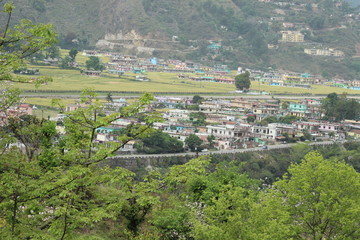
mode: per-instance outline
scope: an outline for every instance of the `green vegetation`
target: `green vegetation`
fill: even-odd
[[[82,91],[85,82],[87,87],[95,88],[98,91],[103,91],[107,92],[114,91],[137,92],[144,88],[149,92],[161,92],[166,93],[177,92],[190,93],[198,92],[203,94],[210,93],[216,93],[229,94],[235,90],[235,86],[221,83],[203,82],[200,84],[191,80],[179,79],[175,73],[162,73],[150,72],[145,74],[153,81],[145,82],[135,81],[135,74],[130,73],[120,76],[104,73],[100,76],[89,76],[81,75],[78,70],[66,70],[51,66],[31,66],[40,70],[40,74],[44,76],[48,76],[52,78],[52,82],[48,82],[38,90],[73,91]],[[264,91],[270,93],[303,94],[328,94],[332,92],[339,94],[347,93],[348,94],[360,94],[358,90],[347,89],[321,85],[311,85],[311,89],[288,87],[266,85],[256,81],[252,81],[250,90]],[[26,85],[18,84],[14,85],[22,90],[37,90],[34,85]]]
[[[140,177],[122,167],[113,168],[107,167],[107,162],[120,149],[132,140],[141,139],[149,148],[162,149],[164,144],[171,150],[179,149],[178,143],[173,141],[170,137],[152,129],[152,125],[162,120],[157,112],[147,113],[143,118],[145,124],[130,124],[119,138],[106,144],[100,144],[95,141],[97,128],[109,126],[114,120],[138,116],[154,99],[150,94],[145,94],[131,105],[116,113],[105,116],[103,104],[92,90],[86,89],[81,94],[80,103],[87,106],[68,113],[64,121],[64,135],[57,132],[55,122],[30,116],[9,116],[7,124],[0,126],[0,239],[105,239],[154,240],[173,239],[355,239],[360,238],[359,224],[360,220],[360,146],[358,142],[313,151],[307,144],[297,145],[292,149],[265,153],[232,154],[236,161],[228,161],[222,156],[202,157],[191,160],[185,164],[172,166],[162,171],[149,165],[148,169],[155,169]],[[1,60],[4,64],[0,65],[0,82],[7,81],[29,82],[29,78],[22,78],[10,73],[23,64],[24,53],[11,45],[13,38],[24,44],[21,48],[31,53],[53,44],[54,36],[50,26],[25,25],[30,38],[24,37],[21,26],[14,28],[15,35],[7,35],[9,30],[5,27],[4,35],[0,39]],[[5,112],[7,108],[19,100],[19,90],[4,85],[0,111]],[[192,151],[201,151],[202,140],[192,133],[185,142]],[[47,1],[35,0],[31,1],[37,11],[48,12]],[[331,106],[337,106],[338,98],[332,93],[327,100]],[[13,5],[5,4],[5,12],[10,17],[13,9]],[[60,109],[65,106],[61,101],[55,101]],[[12,143],[19,143],[22,147],[17,147]],[[213,138],[208,138],[210,145]]]
[[[81,75],[78,70],[65,70],[50,66],[36,66],[40,71],[41,75],[49,76],[52,77],[53,81],[41,87],[41,90],[50,90],[65,91],[74,90],[81,91],[84,87],[84,83],[88,87],[96,89],[98,91],[133,91],[137,92],[146,89],[147,92],[178,92],[191,93],[195,92],[206,93],[218,92],[226,93],[234,90],[234,86],[218,83],[201,83],[201,86],[196,82],[190,80],[178,79],[177,74],[169,73],[156,73],[150,72],[145,75],[153,81],[147,82],[135,81],[135,74],[127,74],[120,77],[111,74],[103,73],[102,76],[89,76]],[[33,85],[20,85],[15,85],[23,90],[36,90]]]
[[[185,140],[185,144],[191,151],[196,152],[200,152],[202,150],[201,146],[203,142],[198,136],[194,134],[190,134]]]
[[[325,119],[333,121],[341,121],[346,119],[353,120],[359,120],[360,118],[360,103],[357,101],[353,99],[347,99],[345,94],[339,97],[336,93],[332,93],[322,100],[322,109],[324,110],[325,118]]]
[[[183,152],[183,143],[180,141],[172,137],[168,134],[158,130],[159,131],[155,131],[148,136],[140,140],[142,141],[138,143],[135,146],[138,152],[142,153],[151,154],[172,153],[176,153]]]
[[[356,14],[357,10],[345,2],[340,6],[329,0],[316,0],[317,7],[312,5],[313,1],[303,0],[292,1],[287,4],[280,6],[272,2],[268,3],[249,0],[204,0],[200,1],[186,0],[180,2],[172,0],[135,0],[124,5],[120,3],[103,0],[92,1],[80,0],[70,3],[65,0],[52,1],[32,0],[30,5],[27,0],[20,0],[16,16],[30,16],[38,22],[52,22],[60,35],[60,46],[69,49],[93,49],[95,43],[107,33],[116,34],[120,32],[126,34],[133,31],[130,35],[136,32],[136,39],[152,39],[159,40],[144,43],[144,47],[155,47],[154,55],[165,58],[189,59],[211,65],[216,64],[226,64],[235,70],[239,65],[253,68],[266,69],[270,68],[275,69],[320,74],[326,77],[342,77],[348,79],[355,79],[359,77],[359,70],[352,67],[356,61],[353,57],[358,55],[356,46],[359,38],[359,23],[352,17],[344,17],[348,14]],[[345,58],[320,57],[304,55],[304,48],[320,47],[325,48],[335,48],[345,52]],[[304,32],[307,45],[279,42],[281,30],[298,30]],[[124,51],[130,54],[138,54],[142,56],[150,56],[146,53],[139,53],[135,48],[129,49],[121,47],[115,50]],[[214,41],[222,47],[214,51],[206,47]],[[283,22],[293,23],[294,27],[282,27]],[[277,49],[268,49],[267,44],[279,45]],[[284,20],[271,19],[280,15]],[[171,41],[173,36],[177,36],[178,42]]]
[[[105,68],[105,66],[104,65],[100,63],[100,61],[99,57],[94,56],[90,56],[88,60],[84,63],[86,64],[86,69],[91,70],[99,71],[103,71]]]
[[[205,126],[206,124],[206,114],[202,112],[191,112],[189,116],[190,120],[191,121],[193,126]]]
[[[237,89],[242,90],[246,90],[250,89],[251,82],[250,79],[250,74],[247,70],[245,73],[240,74],[235,77],[235,85]]]

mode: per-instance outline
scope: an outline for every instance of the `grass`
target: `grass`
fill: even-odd
[[[88,56],[84,56],[83,53],[84,52],[78,52],[75,59],[77,63],[81,65],[85,65],[85,63],[89,58]],[[102,55],[102,56],[99,57],[101,62],[106,63],[110,62],[110,58],[111,57]],[[60,53],[61,57],[64,57],[68,55],[69,51],[70,50],[64,49],[60,49]]]
[[[86,88],[92,88],[98,91],[121,91],[162,92],[167,93],[176,92],[193,93],[191,92],[207,93],[222,92],[226,93],[235,90],[234,85],[206,82],[196,82],[184,79],[179,79],[175,73],[147,73],[146,76],[152,81],[146,82],[135,81],[135,74],[127,74],[120,78],[116,75],[112,75],[104,73],[103,76],[89,76],[81,75],[78,70],[69,70],[59,69],[58,67],[40,66],[36,66],[40,71],[41,75],[51,76],[54,81],[40,87],[41,90],[58,90],[62,91],[75,90],[80,91]],[[24,90],[35,90],[34,86],[30,84],[19,84],[18,87]]]
[[[136,74],[128,73],[120,77],[116,75],[105,73],[100,76],[91,76],[81,75],[78,70],[67,70],[52,66],[31,66],[40,70],[41,75],[51,76],[54,81],[40,87],[39,90],[46,90],[69,91],[71,90],[80,91],[86,88],[91,88],[98,91],[150,92],[173,93],[182,93],[186,94],[199,93],[203,94],[220,93],[229,95],[236,90],[235,85],[209,82],[197,82],[185,79],[179,79],[177,73],[167,73],[151,72],[144,74],[151,80],[148,82],[135,81]],[[251,90],[265,91],[269,93],[280,94],[326,94],[334,92],[340,94],[344,93],[351,94],[360,94],[360,91],[319,85],[312,85],[312,89],[290,87],[274,86],[260,84],[253,80]],[[35,86],[31,84],[19,84],[16,86],[23,90],[36,90]],[[65,50],[62,50],[62,54],[66,54]]]
[[[26,99],[25,97],[25,102],[29,104],[43,106],[52,107],[52,99],[48,98],[43,98],[27,97]],[[71,104],[75,103],[76,99],[63,99],[62,102],[63,104],[68,105],[66,104]]]
[[[56,107],[52,105],[52,99],[50,98],[44,98],[26,97],[23,102],[33,105],[37,107],[37,109],[33,109],[33,115],[34,115],[39,118],[45,118],[45,119],[49,118],[53,118],[57,116],[58,113],[59,115],[60,110],[56,108]],[[62,99],[61,102],[65,105],[75,103],[76,99]]]
[[[59,111],[44,109],[36,109],[38,110],[33,110],[33,115],[37,117],[38,118],[42,119],[55,118],[59,112]]]

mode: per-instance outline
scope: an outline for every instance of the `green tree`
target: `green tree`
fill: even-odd
[[[100,58],[95,56],[90,56],[88,60],[86,62],[86,67],[88,70],[103,71],[105,68],[105,66],[100,62]]]
[[[240,74],[235,77],[235,85],[237,89],[242,90],[247,90],[249,89],[251,84],[250,79],[250,74],[247,70],[245,73]]]
[[[203,142],[199,137],[194,134],[190,134],[185,140],[185,144],[189,147],[191,151],[195,152],[196,151],[201,151],[200,145],[201,146]]]
[[[148,136],[142,139],[140,144],[136,144],[136,149],[140,152],[150,154],[171,153],[178,153],[183,151],[183,143],[180,141],[172,137],[168,134],[159,130],[152,133]]]
[[[34,24],[29,20],[24,19],[18,24],[12,28],[10,22],[15,6],[11,3],[5,3],[2,11],[6,16],[6,21],[2,27],[1,25],[0,44],[0,81],[23,82],[35,82],[36,84],[40,84],[52,79],[45,77],[29,78],[12,74],[15,69],[26,68],[25,59],[35,53],[45,49],[57,42],[57,36],[51,24]]]
[[[69,55],[73,62],[74,62],[77,54],[78,54],[78,50],[73,48],[69,51]]]
[[[286,110],[286,108],[287,110],[289,106],[289,102],[288,101],[284,101],[281,105],[281,108]]]
[[[60,68],[67,69],[74,69],[75,67],[74,68],[73,63],[74,63],[70,56],[65,56],[64,58],[60,60],[59,65]]]
[[[192,122],[193,126],[202,126],[206,125],[206,117],[205,113],[201,112],[194,112],[190,113],[189,117]]]
[[[194,95],[192,101],[194,104],[201,104],[204,99],[204,98],[198,95]]]
[[[194,231],[195,239],[247,239],[248,232],[247,220],[251,215],[250,209],[252,204],[256,201],[258,181],[249,179],[245,174],[241,174],[238,167],[231,163],[217,165],[215,171],[208,173],[204,176],[195,176],[188,181],[189,188],[192,192],[194,197],[194,202],[204,202],[203,207],[199,206],[196,210],[197,213],[194,222]]]
[[[214,147],[214,143],[215,137],[214,135],[209,135],[208,137],[207,135],[207,140],[209,143],[209,148],[213,148]]]
[[[316,17],[311,18],[308,23],[310,27],[316,30],[321,29],[324,27],[325,22],[324,18],[319,16],[314,16]]]
[[[129,126],[125,135],[119,137],[118,141],[109,142],[107,146],[97,144],[95,140],[97,128],[109,125],[113,120],[134,115],[151,101],[152,97],[148,95],[141,97],[139,101],[117,113],[102,117],[103,106],[91,91],[84,91],[81,98],[82,104],[87,104],[87,108],[81,109],[67,114],[65,121],[66,134],[57,139],[54,136],[55,123],[49,123],[31,118],[25,122],[14,118],[14,124],[9,126],[8,135],[26,145],[26,154],[15,148],[10,151],[3,150],[4,154],[0,155],[1,183],[7,183],[0,186],[0,219],[6,222],[0,234],[0,238],[5,239],[43,238],[52,239],[63,239],[76,235],[77,230],[90,226],[105,219],[116,219],[122,211],[126,215],[127,208],[131,208],[133,196],[127,186],[130,186],[132,173],[124,169],[110,169],[106,167],[99,168],[98,164],[111,156],[129,141],[146,135],[153,122],[158,120],[156,113],[153,118],[149,115],[146,119],[145,125],[136,124]],[[119,197],[125,201],[119,202]]]
[[[256,119],[254,118],[256,117],[249,115],[251,116],[248,116],[246,120],[247,120],[247,123],[254,123]]]
[[[278,121],[277,117],[273,116],[268,116],[270,117],[267,117],[262,120],[261,120],[260,124],[264,126],[266,126],[270,123],[274,123],[278,122]]]
[[[109,102],[113,103],[113,101],[112,94],[109,92],[106,97],[106,100]]]
[[[293,115],[287,115],[283,117],[280,117],[278,121],[278,122],[283,123],[290,124],[295,121],[299,120],[299,118]]]
[[[57,45],[53,44],[53,45],[45,49],[45,57],[48,58],[59,58],[60,56],[60,49]]]
[[[325,116],[325,119],[335,121],[340,121],[346,119],[350,119],[355,120],[360,118],[360,103],[353,99],[347,99],[346,95],[339,96],[335,93],[332,93],[327,95],[327,97],[322,100],[321,107]]]
[[[360,197],[360,174],[355,171],[352,167],[340,161],[334,159],[330,160],[326,160],[318,152],[311,152],[305,156],[304,160],[299,164],[294,164],[289,167],[288,172],[282,180],[277,181],[272,189],[268,190],[261,201],[261,205],[257,210],[258,218],[253,218],[261,221],[257,223],[257,229],[253,231],[257,239],[356,239],[360,237],[360,232],[358,226],[360,219],[360,209],[359,205]]]

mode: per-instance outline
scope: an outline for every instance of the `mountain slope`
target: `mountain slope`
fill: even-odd
[[[233,68],[240,65],[250,67],[283,69],[293,71],[308,71],[312,73],[349,78],[355,78],[360,76],[360,65],[356,58],[360,53],[359,16],[357,11],[341,0],[336,1],[328,0],[312,0],[272,1],[268,3],[252,0],[63,0],[18,0],[14,21],[24,18],[29,18],[37,22],[52,22],[60,35],[60,42],[63,47],[94,47],[99,40],[106,38],[99,46],[106,46],[125,53],[194,60],[210,64],[227,64]],[[333,48],[345,52],[345,58],[330,58],[304,55],[304,48]],[[280,43],[281,33],[285,30],[294,30],[301,31],[305,36],[305,43]],[[209,48],[209,44],[216,44],[220,47],[215,49]],[[268,50],[268,44],[272,44],[276,48]]]

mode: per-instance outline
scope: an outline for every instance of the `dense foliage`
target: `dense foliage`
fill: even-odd
[[[327,97],[322,100],[322,105],[321,105],[324,112],[324,118],[328,120],[337,121],[341,121],[346,119],[351,120],[359,120],[360,118],[360,104],[357,100],[353,99],[350,99],[346,98],[346,95],[339,96],[335,93],[332,93],[327,95]]]
[[[100,62],[100,58],[95,56],[90,56],[88,60],[85,62],[86,66],[87,69],[90,70],[99,71],[103,71],[105,68],[105,66]]]
[[[7,122],[0,129],[0,239],[182,239],[360,239],[360,173],[360,148],[358,143],[346,143],[344,151],[334,145],[331,151],[313,152],[308,145],[296,145],[290,154],[275,153],[271,158],[261,157],[250,159],[249,155],[243,155],[235,162],[229,162],[219,156],[195,158],[182,165],[170,166],[165,172],[149,166],[150,171],[139,182],[134,174],[124,168],[109,168],[106,164],[108,159],[127,143],[136,139],[150,139],[156,148],[165,143],[157,140],[163,139],[169,148],[176,147],[168,136],[151,129],[153,123],[161,120],[156,113],[149,113],[143,117],[144,124],[130,124],[119,138],[106,144],[99,144],[95,141],[97,129],[108,125],[115,120],[137,116],[154,98],[147,93],[129,107],[123,107],[121,111],[106,116],[101,102],[91,90],[85,90],[81,96],[80,103],[87,106],[68,113],[64,121],[64,134],[58,133],[54,122],[29,116],[8,115]],[[29,81],[10,74],[13,69],[23,64],[21,52],[15,47],[20,47],[27,51],[38,51],[53,44],[54,36],[50,26],[21,25],[13,31],[12,39],[19,40],[14,46],[7,37],[7,28],[0,42],[1,52],[0,81]],[[19,99],[17,91],[5,85],[1,99],[0,111],[4,112]],[[185,141],[189,148],[198,152],[202,141],[192,133]],[[38,11],[46,11],[44,1],[32,1]],[[11,15],[13,7],[7,4],[4,11]],[[53,102],[63,109],[61,101]],[[24,26],[29,37],[24,39]],[[289,166],[288,173],[279,179]],[[26,45],[15,45],[24,40]],[[330,97],[329,101],[338,99]],[[348,165],[342,159],[352,164]]]
[[[247,70],[245,73],[240,74],[235,77],[235,85],[237,89],[242,90],[247,90],[249,89],[251,84],[250,78],[250,74]]]
[[[183,143],[175,138],[171,137],[170,135],[159,130],[158,130],[151,133],[150,134],[135,145],[136,150],[141,153],[151,154],[172,153],[176,153],[183,152]]]

